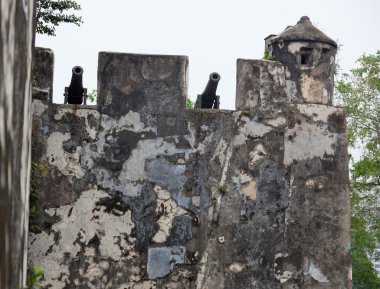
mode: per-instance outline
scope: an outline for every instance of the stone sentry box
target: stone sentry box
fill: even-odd
[[[335,65],[335,57],[337,49],[337,43],[311,24],[309,17],[305,16],[300,19],[296,25],[287,27],[287,29],[277,36],[270,38],[268,42],[268,51],[271,58],[284,64],[286,68],[285,80],[288,91],[288,96],[293,103],[315,103],[332,105],[333,96]]]
[[[302,86],[292,72],[297,64],[280,59],[271,49],[272,57],[277,61],[255,60],[238,60],[237,79],[236,111],[185,109],[188,58],[183,56],[141,55],[104,52],[99,54],[98,79],[98,106],[58,105],[35,99],[33,103],[33,160],[49,169],[40,179],[40,197],[37,202],[38,214],[29,239],[29,265],[39,265],[45,269],[43,284],[46,288],[95,288],[142,289],[155,288],[238,289],[255,288],[288,289],[351,288],[349,249],[349,204],[345,115],[342,109],[331,106],[331,97],[326,101],[315,101],[314,94],[303,94]],[[329,65],[326,70],[335,69],[329,59]],[[324,83],[321,72],[316,78]],[[301,42],[309,42],[306,35]],[[315,88],[326,89],[327,84]]]

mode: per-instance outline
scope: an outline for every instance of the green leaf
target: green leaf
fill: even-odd
[[[77,11],[81,10],[81,6],[74,1],[68,0],[36,0],[36,32],[39,34],[45,34],[51,36],[55,36],[56,27],[63,23],[69,23],[74,24],[78,26],[83,22],[81,17],[69,12],[73,11]]]

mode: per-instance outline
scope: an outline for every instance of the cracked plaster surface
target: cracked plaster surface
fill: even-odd
[[[72,114],[79,118],[83,118],[85,121],[85,126],[86,130],[90,137],[90,138],[95,139],[97,134],[97,130],[95,127],[91,127],[89,123],[89,119],[91,115],[93,117],[98,120],[100,116],[98,111],[91,109],[80,109],[64,108],[60,108],[56,114],[54,116],[55,120],[62,120],[63,116]]]
[[[49,164],[57,167],[62,174],[68,176],[75,176],[81,179],[85,174],[85,170],[81,167],[80,162],[80,154],[83,147],[77,146],[73,153],[69,153],[63,150],[63,143],[71,139],[70,133],[52,132],[47,141],[47,148],[46,155],[48,159]]]
[[[176,202],[172,198],[170,192],[163,189],[157,185],[153,188],[157,195],[156,211],[156,215],[160,217],[155,221],[159,228],[153,237],[153,241],[157,243],[162,243],[166,241],[170,234],[170,230],[171,230],[174,218],[180,216],[184,215],[188,212],[186,210],[178,206]]]
[[[70,270],[69,266],[65,260],[74,260],[79,253],[83,253],[87,262],[89,263],[89,267],[87,271],[82,273],[87,279],[87,285],[90,286],[92,280],[98,278],[102,278],[105,274],[108,268],[108,263],[110,260],[123,267],[126,262],[136,257],[138,253],[134,250],[136,238],[131,237],[132,230],[135,226],[131,218],[131,211],[127,211],[123,214],[117,215],[111,213],[107,213],[97,204],[101,199],[111,196],[104,191],[90,190],[82,193],[80,198],[73,204],[45,210],[48,215],[61,219],[53,225],[50,233],[43,232],[39,234],[31,233],[29,237],[29,258],[34,265],[46,268],[42,285],[45,286],[49,284],[58,289],[65,287],[65,282],[69,280],[70,274]],[[99,263],[93,258],[97,255],[91,245],[91,241],[96,236],[99,240],[99,256],[103,261]],[[124,251],[128,251],[128,255],[126,256]]]
[[[304,275],[310,275],[312,278],[320,283],[329,283],[329,281],[327,277],[321,272],[320,267],[319,269],[317,265],[312,259],[309,264],[309,267],[307,272],[304,272]]]
[[[242,125],[239,125],[239,134],[236,135],[234,139],[234,145],[241,145],[245,143],[249,138],[254,138],[261,137],[267,133],[269,133],[273,128],[269,126],[267,126],[261,123],[251,120],[247,117],[245,116],[241,116],[239,121]]]
[[[326,155],[334,155],[335,151],[335,146],[337,142],[337,134],[333,133],[329,133],[327,129],[326,130],[327,125],[315,125],[307,123],[303,123],[302,125],[297,125],[291,129],[287,129],[285,133],[284,158],[284,165],[290,165],[295,160],[305,160],[317,157],[323,158]]]

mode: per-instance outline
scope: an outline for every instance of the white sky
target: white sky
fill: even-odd
[[[190,98],[194,100],[197,94],[203,92],[210,73],[215,71],[221,74],[218,90],[221,100],[221,108],[235,109],[236,58],[261,59],[264,51],[264,38],[270,34],[278,34],[288,25],[294,25],[304,15],[309,16],[314,25],[343,46],[338,55],[340,65],[345,72],[355,66],[355,60],[364,53],[373,53],[380,48],[380,0],[348,0],[344,1],[324,0],[313,1],[297,0],[274,0],[268,1],[240,0],[128,0],[76,0],[83,8],[77,14],[82,16],[84,23],[80,27],[70,24],[64,24],[57,28],[56,37],[50,37],[38,35],[36,41],[37,46],[52,48],[55,53],[54,102],[63,103],[63,89],[70,83],[72,66],[79,65],[84,68],[84,86],[90,90],[97,88],[97,59],[99,51],[111,51],[127,53],[185,55],[189,56],[189,74],[188,93]]]

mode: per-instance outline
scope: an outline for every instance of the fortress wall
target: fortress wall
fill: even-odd
[[[239,60],[237,72],[237,111],[185,109],[188,59],[180,56],[137,55],[105,52],[99,54],[98,89],[98,106],[84,106],[53,104],[35,99],[33,103],[33,161],[49,169],[40,178],[37,226],[29,235],[29,265],[38,265],[46,270],[42,284],[47,288],[168,288],[227,289],[264,288],[279,289],[350,288],[349,233],[349,204],[345,117],[343,109],[319,104],[289,104],[285,81],[285,67],[277,61]]]

